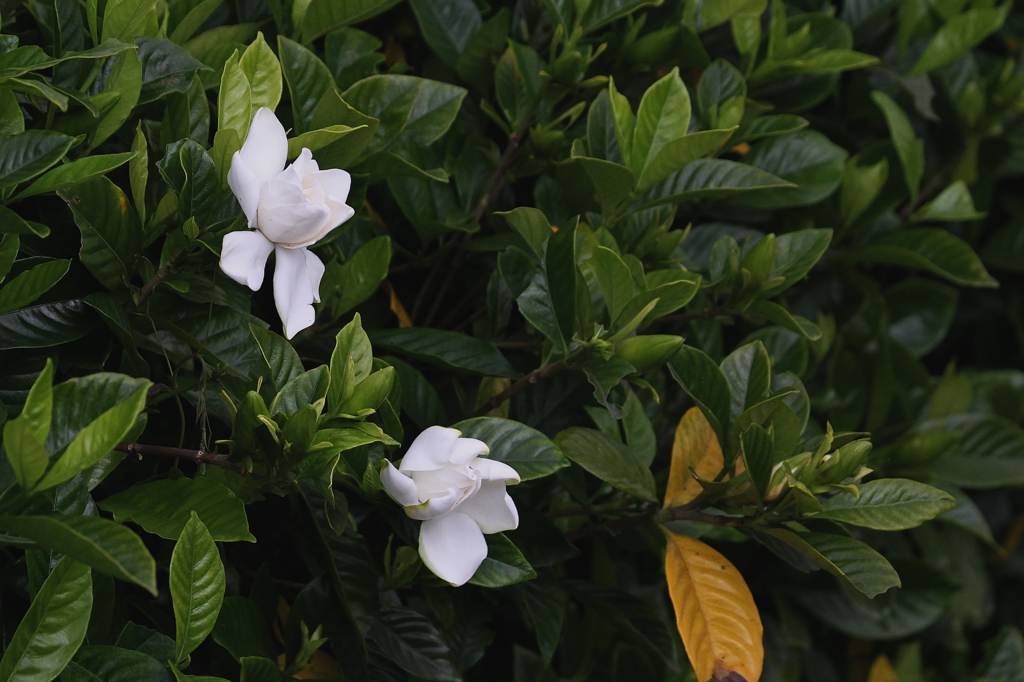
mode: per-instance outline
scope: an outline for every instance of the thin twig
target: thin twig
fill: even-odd
[[[136,307],[140,307],[153,292],[173,271],[177,262],[185,251],[184,249],[175,253],[163,264],[158,269],[152,278],[146,282],[140,290],[136,299]]]
[[[569,364],[564,360],[550,363],[532,371],[513,383],[506,389],[493,396],[477,410],[476,415],[485,414],[498,407],[505,401],[534,384],[546,378],[567,368]]]
[[[196,464],[211,464],[228,468],[239,469],[238,465],[230,460],[228,455],[210,452],[201,449],[195,450],[174,447],[133,443],[121,443],[116,446],[115,450],[139,457],[154,456],[190,461]]]
[[[506,146],[490,178],[485,192],[471,214],[470,219],[472,224],[478,225],[503,188],[505,177],[515,159],[528,126],[526,123],[510,135]],[[460,247],[469,236],[465,233],[455,239],[452,243],[458,250],[453,260],[448,263],[448,269],[423,323],[424,326],[430,326],[440,308],[443,299],[458,273],[464,254]],[[439,266],[449,259],[445,258],[436,262],[432,276]]]

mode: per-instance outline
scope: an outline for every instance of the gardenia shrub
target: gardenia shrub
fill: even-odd
[[[1024,451],[1024,59],[1024,12],[1010,0],[27,0],[0,4],[0,681],[387,680],[891,682],[1020,680]]]

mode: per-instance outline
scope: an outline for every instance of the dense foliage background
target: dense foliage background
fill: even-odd
[[[5,0],[0,6],[0,410],[5,457],[0,465],[0,680],[344,679],[675,680],[1024,680],[1022,625],[1024,437],[1024,50],[1024,10],[1011,0],[515,0]],[[298,149],[310,147],[322,167],[351,170],[356,216],[313,248],[327,266],[315,325],[285,341],[268,286],[255,295],[219,272],[220,239],[245,221],[224,179],[257,107],[275,108]],[[518,530],[488,536],[489,556],[469,585],[454,590],[429,573],[416,555],[417,524],[381,491],[379,468],[430,424],[454,425],[520,472]]]

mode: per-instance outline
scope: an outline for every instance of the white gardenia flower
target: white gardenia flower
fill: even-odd
[[[462,437],[457,429],[433,426],[421,433],[410,446],[397,469],[389,461],[381,471],[381,481],[389,496],[402,506],[410,518],[423,521],[419,538],[419,553],[425,565],[439,577],[455,586],[463,585],[471,578],[487,555],[487,545],[483,535],[516,529],[519,521],[516,507],[505,486],[521,482],[518,473],[505,463],[483,458],[489,451],[488,446],[480,440]]]
[[[297,159],[286,167],[288,144],[284,128],[271,110],[263,106],[254,116],[244,144],[233,156],[228,178],[229,185],[246,215],[250,229],[229,233],[223,239],[220,267],[229,277],[255,291],[262,286],[266,261],[271,251],[275,251],[274,294],[276,307],[283,324],[285,336],[289,338],[314,323],[315,313],[312,304],[319,301],[319,286],[326,267],[307,247],[353,216],[355,210],[346,204],[351,184],[350,173],[339,169],[320,170],[309,149],[303,148]]]

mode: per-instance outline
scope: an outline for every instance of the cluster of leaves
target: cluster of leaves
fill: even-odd
[[[612,680],[1017,680],[1024,669],[1023,623],[1011,595],[1021,589],[1024,461],[1024,202],[1014,188],[1024,169],[1024,14],[1008,0],[515,0],[30,0],[0,4],[0,596],[0,680]],[[289,157],[309,147],[322,167],[351,170],[356,217],[312,247],[326,264],[315,323],[289,343],[277,331],[272,295],[237,286],[216,267],[223,235],[246,225],[225,178],[257,108],[274,108],[290,130]],[[519,530],[488,536],[488,557],[466,587],[454,591],[424,569],[416,551],[418,527],[381,490],[379,467],[430,424],[454,425],[518,472]]]

